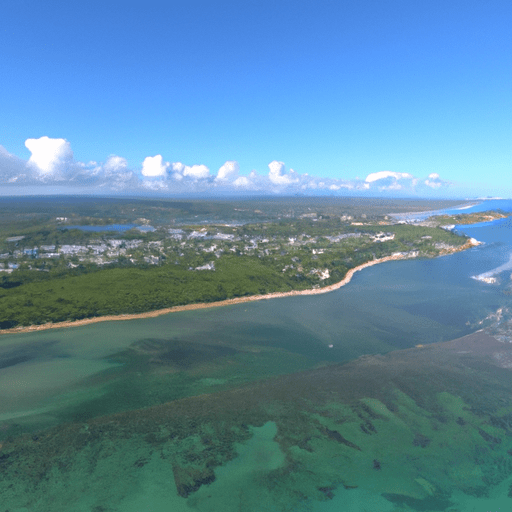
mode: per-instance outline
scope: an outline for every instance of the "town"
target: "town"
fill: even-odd
[[[272,257],[277,260],[291,254],[291,262],[283,266],[282,271],[308,272],[322,280],[329,276],[329,269],[319,269],[310,264],[306,270],[301,260],[308,254],[310,262],[318,261],[320,256],[344,246],[356,249],[370,243],[384,243],[395,239],[395,233],[371,230],[365,232],[363,222],[351,222],[352,218],[348,216],[339,220],[345,222],[344,231],[351,226],[358,231],[316,236],[303,232],[294,236],[274,234],[243,234],[246,228],[238,226],[223,226],[222,232],[214,226],[171,228],[161,226],[157,229],[147,224],[125,231],[123,226],[118,227],[126,233],[101,232],[101,226],[95,226],[99,231],[74,233],[75,237],[84,238],[88,232],[94,235],[81,243],[41,244],[33,245],[31,236],[15,236],[7,237],[4,244],[9,250],[0,254],[0,272],[10,273],[17,269],[47,271],[54,267],[65,266],[71,269],[85,264],[101,267],[107,265],[161,265],[165,263],[188,264],[188,270],[215,270],[215,261],[225,254],[263,258]],[[68,241],[73,234],[66,235],[67,230],[81,231],[78,227],[66,228],[66,218],[57,217],[56,221],[60,223],[60,237]],[[436,243],[431,248],[442,249],[449,246],[442,243]],[[261,225],[262,232],[272,231],[272,226]],[[418,256],[418,250],[397,253]],[[318,221],[315,214],[307,214],[302,217]],[[432,236],[424,235],[421,241],[431,240]],[[313,222],[309,231],[316,231]],[[142,234],[146,238],[132,238]],[[406,223],[400,220],[397,225]]]

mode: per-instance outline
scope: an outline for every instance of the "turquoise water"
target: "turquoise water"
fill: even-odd
[[[329,294],[278,299],[167,315],[151,319],[103,323],[80,327],[0,337],[0,468],[3,472],[0,510],[82,510],[86,511],[177,510],[377,511],[422,510],[505,510],[509,505],[511,432],[501,425],[506,425],[508,373],[486,373],[488,369],[457,359],[438,375],[430,359],[415,360],[418,345],[440,344],[490,325],[497,310],[510,306],[510,271],[506,265],[512,253],[512,232],[508,218],[491,224],[458,227],[485,245],[438,259],[389,262],[357,272],[349,285]],[[490,285],[470,278],[499,268],[496,284]],[[498,208],[512,210],[512,203],[500,201],[464,212]],[[487,410],[476,397],[490,395]],[[488,469],[499,465],[499,476]],[[416,373],[410,376],[404,370],[414,368]],[[376,382],[377,369],[385,373]]]

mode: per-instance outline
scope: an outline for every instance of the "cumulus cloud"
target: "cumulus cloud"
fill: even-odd
[[[246,177],[244,176],[240,176],[235,180],[233,181],[233,185],[237,188],[251,188],[254,186],[252,182]]]
[[[170,176],[176,180],[180,181],[183,180],[183,171],[185,167],[184,163],[179,162],[175,162],[171,164]]]
[[[210,176],[208,167],[204,165],[194,165],[190,166],[186,165],[181,162],[175,162],[171,164],[172,173],[171,171],[172,177],[177,180],[181,180],[186,177],[196,180],[206,179]]]
[[[100,178],[103,182],[103,186],[109,186],[118,191],[138,186],[138,180],[134,172],[128,168],[128,163],[125,158],[115,155],[111,155],[101,167],[100,165]]]
[[[93,161],[86,163],[74,161],[70,143],[63,139],[52,139],[48,137],[42,137],[38,139],[28,139],[25,144],[32,154],[28,161],[20,159],[9,153],[0,145],[0,185],[5,185],[3,193],[12,193],[16,187],[31,187],[32,192],[35,187],[47,186],[49,191],[61,190],[70,192],[77,189],[93,191],[98,190],[125,191],[138,188],[141,182],[132,170],[128,169],[128,165],[126,159],[112,154],[103,164]]]
[[[64,165],[73,162],[73,154],[70,143],[64,139],[54,139],[44,136],[37,139],[27,139],[24,144],[31,153],[31,156],[28,161],[28,165],[36,167],[42,175],[49,175],[60,169]]]
[[[451,183],[440,178],[439,174],[435,173],[430,173],[426,179],[420,179],[409,173],[404,173],[388,171],[379,171],[368,175],[365,180],[365,188],[369,190],[376,188],[380,191],[411,193],[429,193],[426,191],[440,189],[451,185]]]
[[[165,176],[166,172],[170,165],[170,162],[163,162],[162,155],[157,155],[153,157],[146,157],[143,162],[142,169],[142,175],[146,177],[154,177]]]
[[[406,179],[411,179],[414,177],[408,173],[401,173],[389,171],[381,171],[372,173],[367,176],[365,182],[370,183],[388,178],[391,178],[395,180]]]
[[[418,181],[414,176],[408,173],[404,173],[389,171],[378,171],[380,172],[371,173],[366,177],[365,182],[367,186],[364,188],[369,189],[373,186],[377,186],[379,190],[384,191],[384,190],[397,191],[407,189],[412,189],[417,185]]]
[[[90,162],[86,164],[79,162],[74,163],[68,170],[65,182],[67,185],[75,187],[97,187],[103,190],[110,189],[117,192],[130,189],[139,186],[139,180],[133,171],[128,168],[128,162],[122,157],[111,154],[104,163]]]
[[[438,189],[446,186],[450,186],[450,182],[441,179],[438,173],[430,173],[424,183],[427,187],[428,187],[432,189]]]
[[[350,180],[346,180],[331,178],[321,178],[310,176],[307,174],[301,174],[303,175],[296,174],[299,180],[301,190],[306,191],[308,190],[313,191],[327,191],[336,192],[342,190],[364,190],[364,184],[360,179]]]
[[[238,176],[240,168],[237,161],[226,161],[219,169],[217,174],[216,179],[224,181],[225,180],[232,179],[237,176]]]
[[[209,168],[205,165],[194,165],[190,166],[180,162],[167,163],[161,164],[160,155],[157,155],[156,160],[150,163],[156,168],[152,173],[147,173],[148,167],[143,165],[142,176],[151,177],[151,180],[144,180],[143,187],[162,191],[166,189],[170,191],[179,192],[195,192],[203,190],[205,186],[213,183],[213,178],[210,174]],[[158,184],[149,185],[149,181],[158,181]],[[147,157],[144,162],[149,162]],[[154,179],[157,176],[158,180]]]
[[[183,170],[183,176],[187,176],[193,178],[197,180],[204,179],[209,177],[209,168],[205,165],[202,164],[200,165],[185,166]]]
[[[429,174],[427,178],[419,179],[408,172],[380,171],[368,174],[364,179],[340,179],[326,177],[320,168],[315,174],[299,173],[291,169],[287,170],[283,161],[272,160],[268,165],[268,172],[253,170],[247,176],[241,175],[240,163],[229,159],[212,175],[209,168],[203,164],[187,165],[181,162],[166,163],[161,154],[146,157],[137,171],[130,169],[127,161],[123,156],[111,155],[103,162],[90,161],[86,163],[75,161],[70,143],[64,139],[53,139],[45,136],[38,139],[27,139],[25,144],[31,153],[29,161],[16,157],[0,146],[0,185],[4,185],[4,190],[14,190],[14,187],[33,186],[64,187],[75,190],[129,192],[181,193],[185,194],[211,192],[222,193],[270,193],[341,194],[345,193],[378,194],[431,194],[451,185],[436,173]]]
[[[108,156],[108,158],[103,167],[106,172],[110,173],[115,172],[124,171],[128,168],[128,164],[126,159],[122,157],[114,155]],[[96,162],[91,162],[92,164],[97,165]]]
[[[291,169],[289,174],[285,174],[285,164],[282,162],[274,160],[268,164],[269,170],[268,179],[275,185],[289,185],[295,183],[299,181],[295,175],[296,173]]]

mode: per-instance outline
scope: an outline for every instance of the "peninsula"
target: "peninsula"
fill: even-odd
[[[97,215],[96,204],[76,204],[74,209],[81,215],[53,206],[50,214],[38,219],[30,202],[1,226],[0,259],[0,332],[19,332],[118,319],[142,318],[171,312],[303,294],[324,293],[345,285],[356,271],[379,262],[420,257],[433,257],[472,247],[476,242],[438,227],[413,225],[396,222],[384,212],[412,207],[409,200],[406,205],[396,201],[373,205],[360,201],[335,201],[302,198],[293,202],[262,200],[252,203],[197,203],[113,201]],[[191,224],[190,213],[202,209],[202,214],[195,214]],[[190,212],[181,216],[178,206]],[[416,209],[426,208],[422,202]]]
[[[437,225],[466,225],[480,223],[490,222],[510,217],[512,213],[510,212],[497,211],[493,210],[488,210],[488,211],[468,213],[469,214],[443,215],[428,217],[427,222],[431,222]]]

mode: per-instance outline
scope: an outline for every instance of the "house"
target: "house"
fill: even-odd
[[[386,233],[380,232],[371,237],[374,242],[384,242],[395,239],[395,234],[393,233]]]
[[[212,261],[202,266],[196,267],[195,270],[215,270],[215,263]]]
[[[235,235],[231,234],[218,233],[212,236],[213,239],[223,240],[230,241],[234,241],[235,237]]]
[[[72,255],[81,253],[85,253],[88,251],[87,247],[79,245],[62,245],[57,252],[68,255]]]

